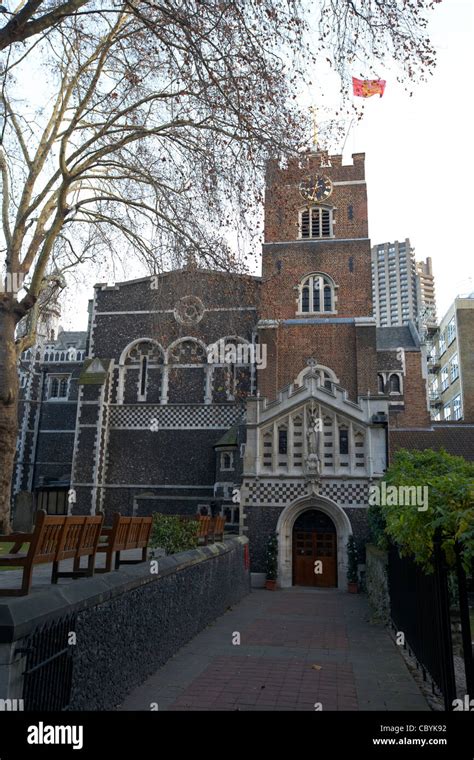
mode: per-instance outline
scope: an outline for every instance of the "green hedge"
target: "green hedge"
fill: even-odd
[[[191,549],[197,547],[197,535],[199,524],[197,520],[184,520],[175,515],[166,515],[159,513],[154,513],[150,544],[152,548],[158,547],[164,549],[168,555]]]

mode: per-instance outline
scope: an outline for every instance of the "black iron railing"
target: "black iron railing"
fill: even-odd
[[[70,701],[72,682],[74,645],[73,636],[75,629],[75,615],[71,615],[46,624],[35,630],[27,639],[19,651],[26,654],[26,665],[24,673],[23,691],[24,707],[25,711],[59,711],[67,709]]]
[[[409,557],[400,557],[396,547],[390,547],[388,569],[392,622],[397,631],[404,634],[405,645],[416,658],[421,667],[424,680],[429,675],[443,696],[446,710],[451,710],[456,694],[453,653],[451,635],[450,611],[447,578],[447,570],[439,537],[435,542],[433,561],[435,571],[429,575]]]

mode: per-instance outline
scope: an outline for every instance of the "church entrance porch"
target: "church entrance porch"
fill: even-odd
[[[287,506],[280,514],[276,530],[278,538],[278,585],[283,589],[294,585],[346,589],[347,555],[346,547],[349,536],[352,532],[351,524],[345,511],[333,500],[319,494],[301,496]]]
[[[317,510],[309,510],[302,513],[295,522],[293,528],[293,584],[297,586],[332,587],[337,586],[337,557],[336,530],[334,524],[329,516]]]

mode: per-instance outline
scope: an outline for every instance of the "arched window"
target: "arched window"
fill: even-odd
[[[306,277],[300,285],[299,309],[299,313],[331,313],[335,312],[335,285],[333,281],[329,276],[319,273],[315,273]]]
[[[131,345],[122,356],[120,362],[120,381],[118,397],[120,403],[132,404],[137,402],[150,403],[160,403],[164,357],[163,349],[151,339],[144,339]]]
[[[384,393],[385,389],[385,387],[384,378],[382,374],[378,374],[377,376],[378,386],[378,392],[382,394]]]
[[[398,374],[391,374],[390,376],[389,383],[390,393],[400,393],[401,391],[400,378]]]
[[[312,239],[329,238],[333,237],[333,226],[334,220],[332,207],[318,206],[314,206],[300,210],[300,215],[299,230],[301,239]]]
[[[305,381],[305,376],[310,374],[313,375],[319,375],[320,385],[329,390],[333,390],[334,384],[338,384],[339,380],[331,368],[316,364],[316,362],[312,362],[302,370],[295,379],[295,384],[299,386],[303,385]]]
[[[222,452],[221,457],[221,470],[225,471],[234,470],[234,463],[233,459],[234,457],[233,452]]]
[[[51,380],[50,391],[50,398],[57,398],[59,394],[59,381],[56,377]]]

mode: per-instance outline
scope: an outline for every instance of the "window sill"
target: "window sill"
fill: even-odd
[[[332,235],[325,236],[319,237],[298,237],[297,240],[298,242],[302,241],[305,242],[322,241],[335,239],[336,236],[334,234]]]
[[[317,316],[321,317],[328,316],[335,316],[339,313],[336,311],[328,311],[320,312],[322,311],[318,312],[297,312],[295,313],[295,317],[312,317]]]

